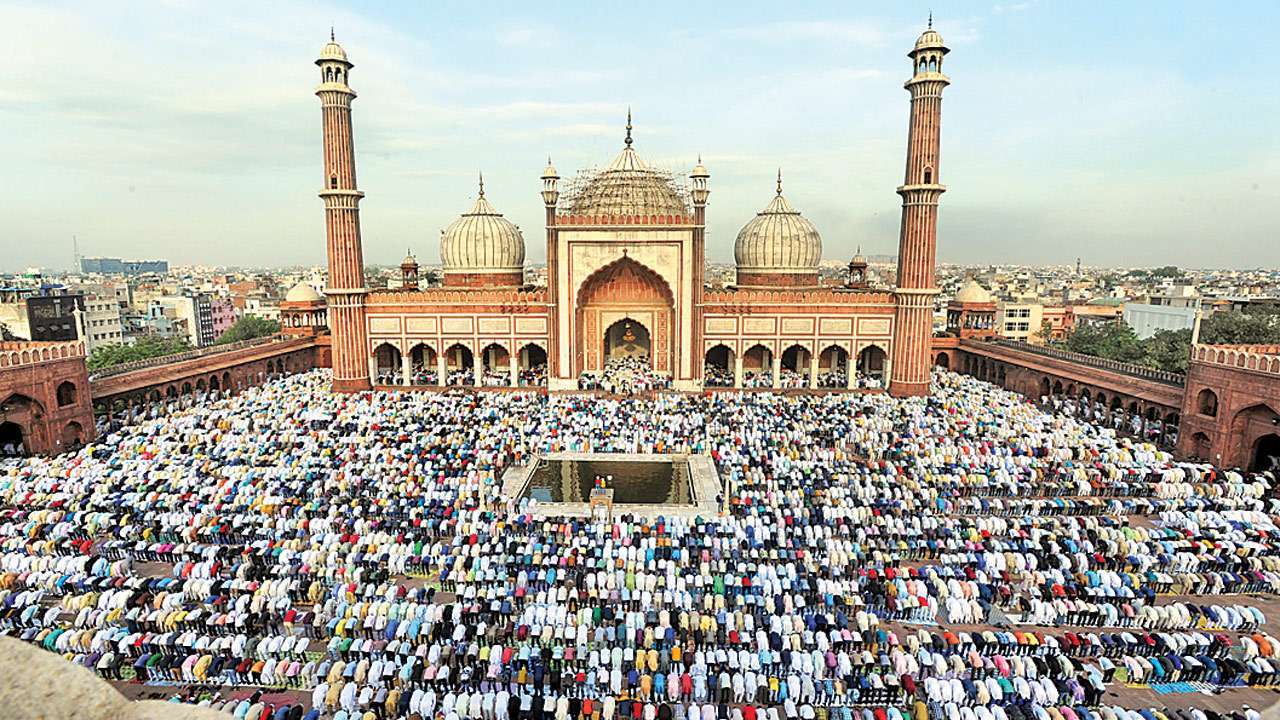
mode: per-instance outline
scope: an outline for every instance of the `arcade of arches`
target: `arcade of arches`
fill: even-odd
[[[934,366],[956,371],[1022,394],[1035,401],[1115,430],[1117,434],[1143,439],[1171,451],[1178,446],[1182,421],[1181,388],[1154,387],[1138,379],[1091,369],[1089,374],[1098,382],[1084,383],[1055,373],[1030,352],[1025,363],[1009,362],[957,349],[938,350],[934,355]],[[1129,388],[1129,393],[1114,389],[1118,387]]]
[[[865,346],[858,354],[854,374],[849,374],[849,351],[841,345],[827,344],[815,355],[806,343],[787,344],[778,355],[766,343],[756,343],[747,348],[740,358],[724,343],[715,343],[704,354],[704,377],[707,388],[843,389],[883,387],[887,376],[888,357],[884,349],[875,344]]]
[[[547,353],[544,347],[532,342],[521,344],[514,354],[508,349],[508,342],[489,342],[478,348],[473,341],[451,341],[440,354],[430,342],[416,342],[404,354],[395,342],[382,341],[373,349],[372,359],[375,385],[383,387],[410,386],[432,387],[449,386],[480,387],[532,387],[544,384]]]

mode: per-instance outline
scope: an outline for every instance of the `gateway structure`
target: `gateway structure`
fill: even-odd
[[[323,115],[325,203],[329,273],[326,295],[333,342],[334,390],[355,391],[379,385],[432,384],[516,385],[545,383],[550,391],[577,389],[580,375],[602,371],[611,361],[643,364],[685,392],[716,386],[851,388],[864,383],[902,396],[927,393],[933,304],[937,201],[942,192],[938,161],[940,98],[948,80],[940,70],[947,47],[930,26],[910,53],[913,75],[906,85],[912,98],[900,241],[896,292],[867,290],[864,259],[855,256],[847,284],[826,286],[820,281],[821,233],[783,196],[781,174],[766,206],[743,226],[735,242],[737,282],[731,289],[711,290],[705,286],[705,222],[711,175],[700,160],[684,180],[647,165],[635,149],[629,113],[622,149],[609,165],[564,182],[550,161],[541,176],[548,282],[539,288],[524,283],[525,237],[489,202],[481,182],[474,205],[441,233],[442,286],[419,288],[415,259],[406,257],[400,289],[370,291],[364,284],[351,112],[350,60],[332,37],[318,58]]]

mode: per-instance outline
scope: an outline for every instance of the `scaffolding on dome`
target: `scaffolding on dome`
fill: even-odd
[[[671,215],[688,216],[692,215],[690,195],[687,187],[674,173],[650,167],[636,169],[592,168],[580,170],[563,184],[561,189],[560,212],[573,215]]]

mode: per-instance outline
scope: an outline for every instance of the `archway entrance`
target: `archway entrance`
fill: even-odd
[[[2,422],[0,426],[0,457],[19,457],[27,455],[24,443],[24,437],[22,429],[16,422]]]
[[[664,279],[651,269],[628,257],[624,257],[597,270],[586,279],[577,294],[575,329],[574,375],[603,370],[605,362],[612,358],[648,356],[651,369],[658,374],[671,374],[674,369],[673,315],[674,301],[672,291]]]
[[[512,380],[511,375],[511,358],[505,347],[497,343],[492,343],[482,349],[480,357],[482,366],[482,385],[487,386],[509,386]]]
[[[748,349],[743,355],[744,378],[743,383],[744,387],[771,387],[773,383],[773,354],[770,349],[760,343]]]
[[[708,387],[732,387],[735,381],[735,363],[733,351],[725,345],[719,344],[707,350],[704,359],[704,385]]]
[[[612,323],[605,331],[603,341],[603,357],[605,362],[632,359],[651,367],[653,366],[650,332],[646,326],[637,320],[627,317]]]
[[[460,342],[449,347],[445,353],[447,375],[445,385],[474,385],[474,358],[471,350]]]
[[[861,384],[869,384],[875,387],[883,386],[884,380],[884,374],[887,355],[882,348],[873,345],[865,348],[858,354],[857,363],[857,373]]]
[[[84,434],[83,428],[79,422],[71,421],[63,428],[61,440],[64,449],[72,449],[79,448],[83,443]]]
[[[1280,473],[1280,435],[1273,433],[1259,437],[1254,446],[1253,460],[1249,470],[1257,472],[1271,471]]]
[[[844,388],[848,386],[848,353],[843,347],[834,345],[826,348],[819,354],[819,375],[818,382],[820,387],[827,388]]]
[[[547,354],[545,349],[535,343],[530,343],[520,348],[517,356],[520,370],[519,382],[520,386],[547,386]]]
[[[400,380],[399,376],[401,371],[401,354],[399,349],[389,343],[382,343],[375,349],[376,383],[382,385],[398,384]]]
[[[1280,424],[1280,414],[1268,404],[1258,403],[1236,413],[1231,423],[1229,441],[1220,463],[1227,467],[1252,467],[1261,461],[1263,470],[1269,467],[1269,457],[1276,452],[1267,436],[1274,437]]]
[[[437,371],[438,367],[437,355],[434,349],[422,343],[417,343],[410,350],[411,378],[409,384],[420,385],[438,385]]]

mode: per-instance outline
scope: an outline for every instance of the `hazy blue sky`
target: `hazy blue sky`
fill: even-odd
[[[787,197],[821,229],[827,258],[895,252],[908,111],[908,52],[930,9],[949,47],[940,177],[950,188],[942,200],[939,253],[942,261],[1111,264],[1257,267],[1280,265],[1280,161],[1275,39],[1280,3],[910,2],[885,15],[885,3],[568,2],[349,4],[173,1],[150,3],[0,3],[7,59],[0,87],[0,141],[4,157],[2,269],[70,266],[72,234],[79,236],[82,253],[214,264],[310,264],[324,261],[316,56],[333,26],[354,63],[355,123],[366,263],[396,263],[408,246],[425,262],[437,262],[439,230],[471,205],[480,169],[493,204],[524,229],[530,260],[545,258],[538,176],[549,153],[563,175],[609,161],[621,146],[626,107],[634,108],[636,148],[650,163],[686,174],[700,152],[712,175],[707,255],[728,261],[737,230],[771,198],[774,172],[781,165]]]

